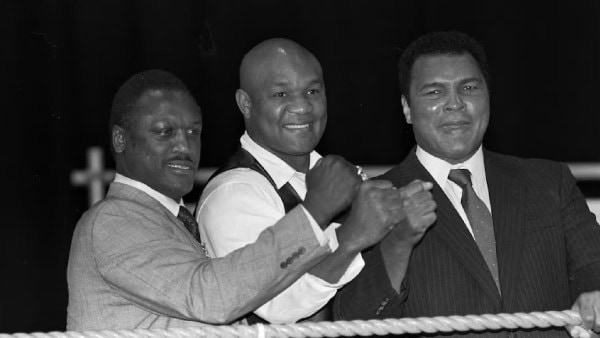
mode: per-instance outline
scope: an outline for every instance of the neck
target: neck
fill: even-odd
[[[287,155],[283,156],[277,155],[279,157],[285,162],[298,172],[307,173],[309,169],[310,163],[310,156],[309,154],[307,155],[295,156],[291,155]]]

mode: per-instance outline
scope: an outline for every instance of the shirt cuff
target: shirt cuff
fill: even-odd
[[[337,289],[324,285],[322,280],[310,274],[304,274],[302,277],[281,293],[257,309],[255,313],[264,319],[274,324],[279,324],[294,323],[301,319],[312,315],[325,305],[336,293]]]
[[[355,278],[360,272],[363,268],[365,264],[360,252],[353,260],[337,283],[329,283],[316,277],[311,275],[313,277],[317,280],[324,286],[337,289],[343,286]],[[333,253],[339,246],[335,230],[342,225],[334,222],[329,225],[323,232],[326,238],[328,238],[330,247]]]
[[[331,241],[324,233],[316,221],[307,209],[301,204],[299,204],[299,205],[304,212],[309,221],[309,223],[311,226],[315,235],[320,246],[324,246],[329,243],[332,253],[334,250],[330,243]],[[337,243],[337,238],[336,240],[336,245]],[[337,244],[336,247],[334,248],[337,248]]]

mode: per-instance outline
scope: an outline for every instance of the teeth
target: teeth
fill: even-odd
[[[299,129],[308,128],[309,124],[289,124],[284,126],[287,128],[292,129]]]
[[[191,167],[187,166],[173,164],[169,164],[169,166],[175,168],[180,169],[187,170]]]

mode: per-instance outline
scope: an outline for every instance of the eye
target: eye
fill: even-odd
[[[162,128],[157,130],[157,134],[160,136],[170,136],[173,132],[174,131],[170,128]]]
[[[310,96],[311,95],[319,94],[321,92],[317,89],[312,89],[307,92]]]
[[[189,135],[194,135],[192,136],[200,135],[201,133],[201,129],[197,128],[194,128],[186,130],[186,133]]]
[[[464,92],[465,91],[469,91],[476,90],[477,88],[476,86],[472,85],[467,85],[463,87]]]
[[[425,95],[438,95],[442,93],[442,91],[438,89],[433,89],[431,90],[427,91],[426,90]]]
[[[278,92],[273,95],[275,97],[286,97],[287,95],[287,93],[285,92]]]

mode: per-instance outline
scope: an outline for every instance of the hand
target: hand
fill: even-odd
[[[402,195],[400,191],[394,188],[391,182],[382,180],[370,180],[362,183],[356,197],[352,203],[352,207],[343,225],[335,231],[341,247],[344,247],[351,252],[358,252],[380,241],[397,224],[403,220],[405,216],[402,201]]]
[[[339,156],[333,155],[329,155],[319,160],[315,166],[307,173],[306,179],[307,191],[306,196],[302,204],[310,213],[319,225],[323,227],[328,225],[330,220],[340,212],[348,207],[356,195],[362,179],[357,174],[357,168]]]
[[[392,231],[386,240],[394,241],[397,248],[411,248],[419,242],[429,227],[435,222],[436,218],[435,210],[436,204],[430,191],[434,187],[432,183],[419,180],[415,180],[400,190],[402,197],[404,211],[406,215],[405,219]]]
[[[583,322],[582,327],[578,326],[568,326],[567,329],[572,337],[598,337],[598,332],[600,332],[600,291],[594,291],[581,294],[577,299],[572,307],[572,310],[579,312]]]

